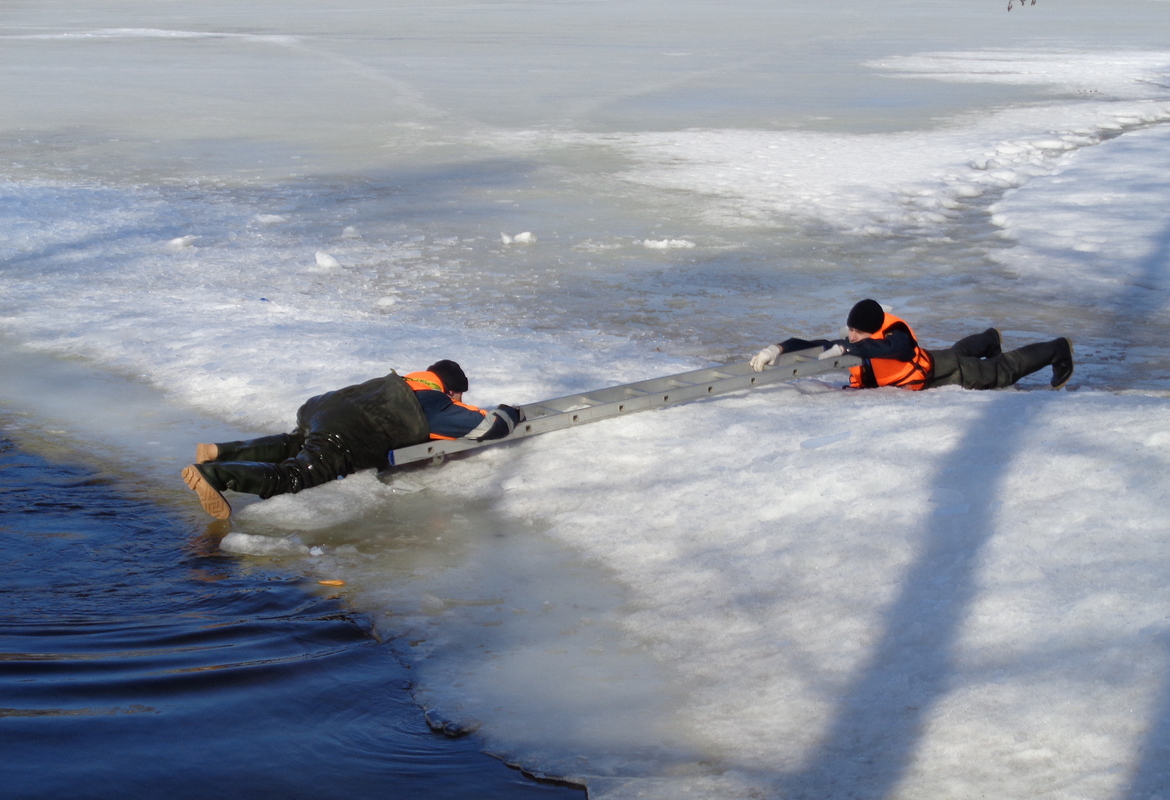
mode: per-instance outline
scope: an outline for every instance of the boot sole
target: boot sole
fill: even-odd
[[[1060,383],[1052,383],[1051,385],[1053,390],[1058,390],[1064,387],[1072,377],[1075,370],[1075,365],[1072,360],[1074,350],[1074,346],[1072,340],[1066,337],[1062,337],[1068,345],[1069,351],[1070,368],[1068,373]]]
[[[218,448],[216,444],[198,443],[196,446],[196,463],[204,463],[216,461],[218,458]]]
[[[183,469],[181,474],[188,487],[196,493],[205,511],[216,519],[224,520],[230,518],[232,511],[230,505],[219,491],[212,486],[195,466],[191,465]]]

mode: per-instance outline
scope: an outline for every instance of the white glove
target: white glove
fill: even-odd
[[[828,348],[818,355],[818,360],[824,360],[834,358],[843,355],[845,351],[843,346],[839,344],[835,344]]]
[[[758,372],[762,371],[766,366],[770,366],[774,364],[776,359],[781,353],[781,348],[776,344],[766,347],[750,360],[750,365],[754,371]]]

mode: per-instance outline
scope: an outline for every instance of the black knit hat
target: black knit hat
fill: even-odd
[[[443,359],[429,366],[426,371],[432,372],[440,378],[448,392],[455,393],[466,392],[468,388],[468,379],[459,364],[451,360]]]
[[[885,313],[880,304],[871,298],[857,302],[850,312],[847,321],[848,327],[866,333],[872,334],[878,332],[882,327],[885,321]]]

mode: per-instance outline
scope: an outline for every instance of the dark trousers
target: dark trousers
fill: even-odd
[[[212,482],[224,484],[217,488],[256,494],[265,499],[278,494],[295,493],[347,475],[373,464],[359,466],[342,440],[334,434],[318,432],[297,432],[278,434],[245,441],[218,444],[219,455],[216,462],[203,465],[205,472],[218,479]]]
[[[1029,345],[1006,353],[1001,352],[999,333],[992,328],[982,333],[966,337],[948,349],[929,352],[934,362],[932,374],[927,383],[927,388],[936,386],[959,385],[967,389],[979,390],[1005,388],[1013,385],[1023,377],[1052,364],[1059,353],[1059,340]]]

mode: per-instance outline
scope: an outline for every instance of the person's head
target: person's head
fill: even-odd
[[[885,322],[885,312],[877,301],[870,299],[865,299],[855,304],[848,315],[847,324],[849,331],[849,341],[856,342],[869,337],[881,330]]]
[[[448,394],[461,394],[468,390],[468,379],[459,364],[451,360],[443,359],[429,366],[427,370],[440,378]]]

